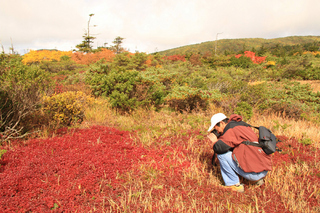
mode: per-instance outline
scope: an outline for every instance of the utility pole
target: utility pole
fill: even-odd
[[[224,32],[220,33],[217,33],[216,35],[215,48],[215,55],[216,57],[217,49],[217,44],[218,34],[222,34]]]

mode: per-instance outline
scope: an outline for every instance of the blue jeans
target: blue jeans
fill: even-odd
[[[220,167],[222,176],[226,186],[229,186],[234,185],[240,183],[239,175],[251,181],[256,181],[266,176],[268,171],[263,171],[259,173],[253,173],[255,172],[248,173],[244,172],[237,164],[232,158],[232,153],[233,152],[229,151],[223,154],[217,154],[217,158],[219,159]]]

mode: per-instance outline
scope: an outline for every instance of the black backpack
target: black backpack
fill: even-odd
[[[243,144],[250,145],[262,148],[264,152],[268,155],[269,155],[277,151],[280,152],[282,151],[277,147],[277,143],[281,141],[276,138],[276,137],[270,130],[263,126],[257,127],[249,125],[250,126],[255,128],[259,130],[259,143],[249,142],[251,141],[246,141],[242,142]]]

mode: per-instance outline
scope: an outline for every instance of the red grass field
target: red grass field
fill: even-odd
[[[189,132],[175,137],[159,138],[150,146],[145,147],[128,132],[102,126],[95,126],[85,129],[60,129],[56,136],[46,139],[36,139],[4,145],[0,148],[8,150],[2,157],[0,171],[0,212],[177,212],[315,212],[320,211],[320,175],[319,163],[320,157],[319,150],[311,146],[300,144],[296,140],[280,137],[282,152],[273,154],[273,162],[274,170],[268,174],[265,185],[258,188],[246,182],[245,193],[231,192],[224,188],[218,168],[211,165],[212,151],[206,138],[198,137],[199,131]]]

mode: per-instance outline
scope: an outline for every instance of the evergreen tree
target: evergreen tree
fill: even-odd
[[[111,49],[115,51],[116,54],[118,54],[124,51],[124,48],[120,45],[122,44],[122,40],[123,40],[125,39],[119,36],[118,37],[117,36],[113,42],[113,44],[116,44],[112,46],[111,45]]]

